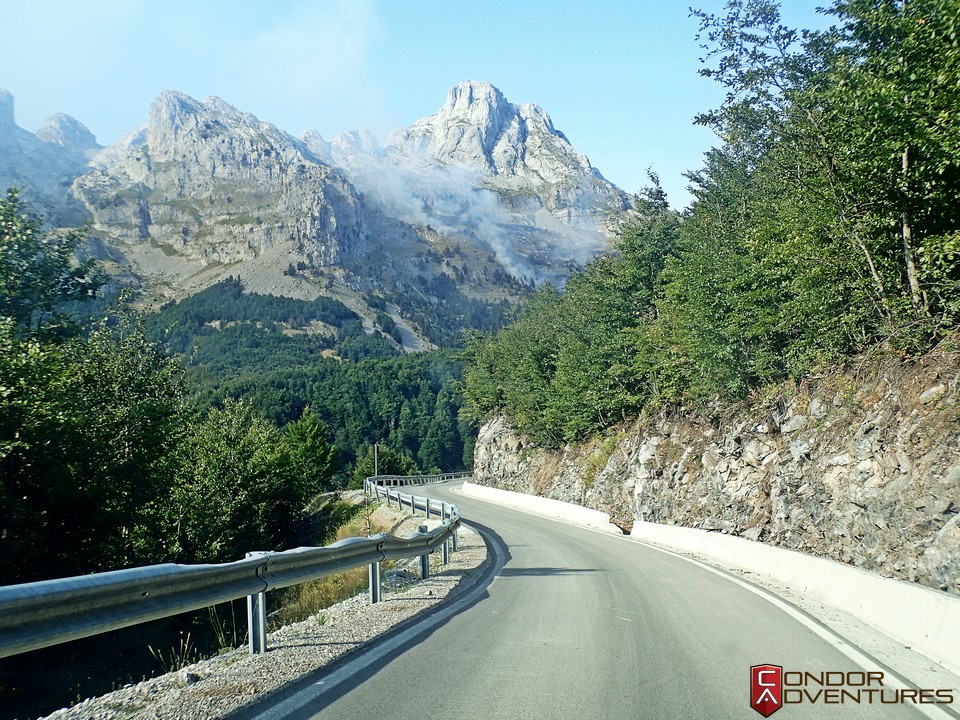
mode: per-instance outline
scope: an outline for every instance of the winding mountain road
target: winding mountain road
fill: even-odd
[[[877,671],[877,665],[858,666],[830,636],[721,573],[630,540],[514,511],[460,495],[454,483],[416,490],[460,505],[464,519],[482,531],[495,555],[494,579],[478,586],[433,617],[430,627],[417,626],[269,706],[243,716],[259,720],[323,718],[404,720],[443,717],[501,720],[512,718],[684,718],[760,718],[749,706],[750,666],[768,663],[797,671]],[[875,704],[785,705],[777,718],[923,718],[914,705]],[[958,717],[943,705],[925,705],[930,717]]]

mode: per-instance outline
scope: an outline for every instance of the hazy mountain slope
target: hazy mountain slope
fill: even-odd
[[[91,132],[79,121],[61,113],[51,116],[35,134],[15,125],[14,98],[9,92],[0,89],[0,192],[5,193],[8,187],[20,188],[26,201],[47,215],[54,225],[74,225],[83,221],[82,209],[69,194],[70,183],[83,171],[90,156],[100,148]]]
[[[100,259],[120,283],[141,287],[145,300],[184,297],[227,277],[240,277],[247,291],[311,299],[320,294],[350,296],[370,327],[384,310],[401,329],[408,349],[425,347],[424,339],[439,343],[455,342],[462,329],[494,327],[506,309],[537,283],[562,283],[568,273],[609,247],[611,233],[632,208],[630,197],[605,180],[569,143],[539,106],[510,104],[493,85],[468,81],[452,89],[441,111],[396,133],[384,147],[367,132],[342,133],[328,142],[312,131],[298,139],[214,97],[201,102],[175,91],[164,92],[151,104],[146,124],[103,150],[83,125],[66,116],[55,116],[35,135],[14,126],[10,94],[0,95],[0,179],[30,187],[30,201],[60,224],[90,223],[93,235],[84,252]]]
[[[512,275],[538,282],[549,280],[560,283],[568,272],[608,248],[610,239],[633,205],[629,196],[604,179],[553,125],[548,114],[536,105],[512,105],[492,84],[467,81],[449,90],[447,101],[439,112],[393,134],[384,148],[367,132],[342,133],[327,143],[315,133],[305,134],[304,141],[319,156],[342,170],[372,203],[377,203],[386,213],[411,224],[430,227],[447,236],[461,236],[490,251]]]

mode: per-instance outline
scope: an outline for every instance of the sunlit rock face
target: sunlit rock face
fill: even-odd
[[[569,272],[607,249],[633,207],[632,198],[602,177],[585,156],[577,152],[562,132],[555,129],[549,115],[537,105],[512,105],[498,89],[488,83],[470,81],[451,88],[441,111],[392,134],[383,148],[367,133],[341,134],[328,143],[314,134],[303,138],[316,153],[345,172],[352,182],[389,214],[415,224],[429,224],[447,235],[462,235],[489,249],[512,275],[538,282],[547,280],[560,283]]]
[[[464,82],[450,89],[446,102],[439,112],[394,135],[394,143],[411,154],[431,157],[446,164],[457,164],[481,170],[492,176],[520,176],[535,184],[556,183],[583,175],[599,176],[585,156],[578,153],[563,134],[555,129],[549,115],[537,105],[527,104],[519,106],[509,103],[500,91],[488,83]]]
[[[622,191],[606,181],[585,156],[576,151],[563,133],[555,129],[550,116],[539,106],[532,104],[515,105],[508,102],[498,89],[487,83],[469,81],[450,89],[446,102],[439,112],[421,120],[391,137],[394,145],[412,155],[432,158],[444,164],[470,168],[486,175],[484,184],[507,195],[512,193],[531,199],[568,225],[602,231],[613,217],[631,208],[631,199]]]
[[[534,286],[548,281],[561,286],[569,273],[610,248],[620,225],[632,215],[632,198],[605,180],[554,126],[548,114],[535,105],[512,105],[493,85],[469,81],[452,88],[440,112],[397,132],[383,145],[367,131],[342,132],[328,141],[312,130],[297,138],[215,97],[201,101],[175,91],[164,92],[150,105],[145,124],[103,149],[86,127],[67,115],[53,115],[35,135],[15,126],[10,94],[0,93],[0,180],[24,188],[25,199],[54,226],[88,225],[92,235],[83,252],[101,261],[120,284],[133,284],[157,298],[179,298],[229,276],[240,276],[248,290],[310,299],[336,283],[352,292],[435,304],[458,293],[480,303],[514,303]]]
[[[363,200],[340,174],[315,160],[298,140],[215,97],[200,102],[177,92],[165,92],[152,103],[147,124],[96,156],[89,171],[76,181],[74,189],[93,217],[96,230],[125,245],[148,241],[202,263],[233,263],[253,259],[279,245],[319,266],[339,263],[364,241]]]

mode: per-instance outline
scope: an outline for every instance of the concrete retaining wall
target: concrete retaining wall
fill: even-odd
[[[531,495],[464,482],[462,488],[462,494],[522,510],[553,519],[557,519],[619,535],[623,532],[610,522],[609,514],[587,508],[574,504]]]
[[[701,555],[778,581],[806,596],[853,615],[892,638],[925,655],[952,672],[960,675],[960,599],[925,587],[879,576],[838,562],[719,533],[681,527],[637,522],[630,536],[652,544]]]

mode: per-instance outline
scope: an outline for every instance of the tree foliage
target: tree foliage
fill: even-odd
[[[213,408],[187,426],[170,459],[172,479],[169,498],[158,503],[166,527],[171,529],[170,545],[166,550],[172,558],[189,562],[221,562],[238,559],[247,551],[285,549],[297,536],[307,503],[330,480],[321,473],[303,472],[308,449],[298,442],[291,448],[291,440],[303,437],[298,430],[286,436],[273,424],[255,415],[248,403],[230,401],[221,408]]]
[[[641,207],[641,220],[623,235],[613,255],[600,259],[570,279],[563,292],[542,289],[513,324],[496,335],[474,336],[468,345],[465,394],[467,413],[477,421],[495,409],[505,410],[518,427],[543,444],[557,445],[601,429],[654,404],[737,399],[767,383],[801,378],[814,367],[837,362],[878,342],[901,352],[923,351],[956,326],[960,295],[960,128],[960,0],[837,0],[826,11],[837,23],[818,33],[784,27],[776,1],[730,0],[721,16],[695,11],[705,52],[703,73],[728,90],[724,103],[696,119],[716,132],[723,143],[706,154],[704,167],[688,174],[695,203],[682,217],[665,209],[655,183]]]
[[[68,245],[58,245],[56,240],[34,241],[44,233],[15,201],[3,208],[16,221],[4,225],[4,261],[10,266],[17,253],[35,260],[38,246],[62,254],[56,264],[33,268],[50,282],[45,290],[36,283],[7,284],[0,291],[0,372],[0,573],[7,584],[162,561],[209,561],[236,559],[251,548],[276,549],[296,543],[307,502],[315,493],[334,487],[339,464],[322,421],[307,408],[290,418],[284,429],[254,413],[249,403],[225,399],[220,408],[200,410],[185,403],[183,369],[161,346],[148,338],[139,317],[122,308],[103,321],[67,339],[49,320],[57,313],[57,328],[73,322],[55,301],[82,297],[62,289],[95,269],[73,274]],[[314,306],[330,320],[350,322],[353,316],[338,304]],[[290,316],[298,307],[275,302],[270,311]]]
[[[497,334],[473,334],[467,341],[464,392],[465,416],[477,423],[494,408],[505,407],[518,427],[543,444],[557,445],[626,418],[649,398],[656,380],[640,351],[655,326],[657,281],[676,244],[680,215],[670,210],[655,175],[650,176],[654,185],[636,200],[640,211],[637,222],[622,235],[613,255],[596,259],[581,272],[572,276],[562,292],[547,285],[536,291],[515,322]]]
[[[85,299],[93,296],[104,283],[91,261],[75,262],[74,252],[85,236],[82,229],[60,234],[44,231],[42,219],[31,216],[19,198],[18,190],[10,188],[5,198],[0,198],[0,300],[0,317],[9,317],[19,333],[62,335],[70,333],[75,329],[60,309],[68,301]]]
[[[828,31],[799,33],[780,24],[777,4],[766,0],[728,2],[728,13],[721,18],[698,12],[711,66],[702,72],[722,83],[730,93],[722,107],[698,118],[725,138],[728,151],[750,159],[750,179],[763,182],[767,242],[798,244],[815,263],[847,263],[841,270],[855,294],[869,308],[870,321],[860,323],[866,335],[896,336],[903,347],[921,347],[955,322],[956,277],[949,266],[960,217],[956,199],[960,173],[960,138],[955,117],[960,97],[960,41],[957,32],[957,0],[838,0],[826,11],[838,21]]]
[[[15,337],[12,321],[0,322],[0,464],[4,484],[0,523],[4,577],[26,579],[108,569],[149,560],[136,540],[145,524],[144,506],[167,490],[159,465],[170,448],[180,410],[179,369],[144,338],[143,333],[131,320],[99,327],[87,338],[75,338],[63,346]]]

